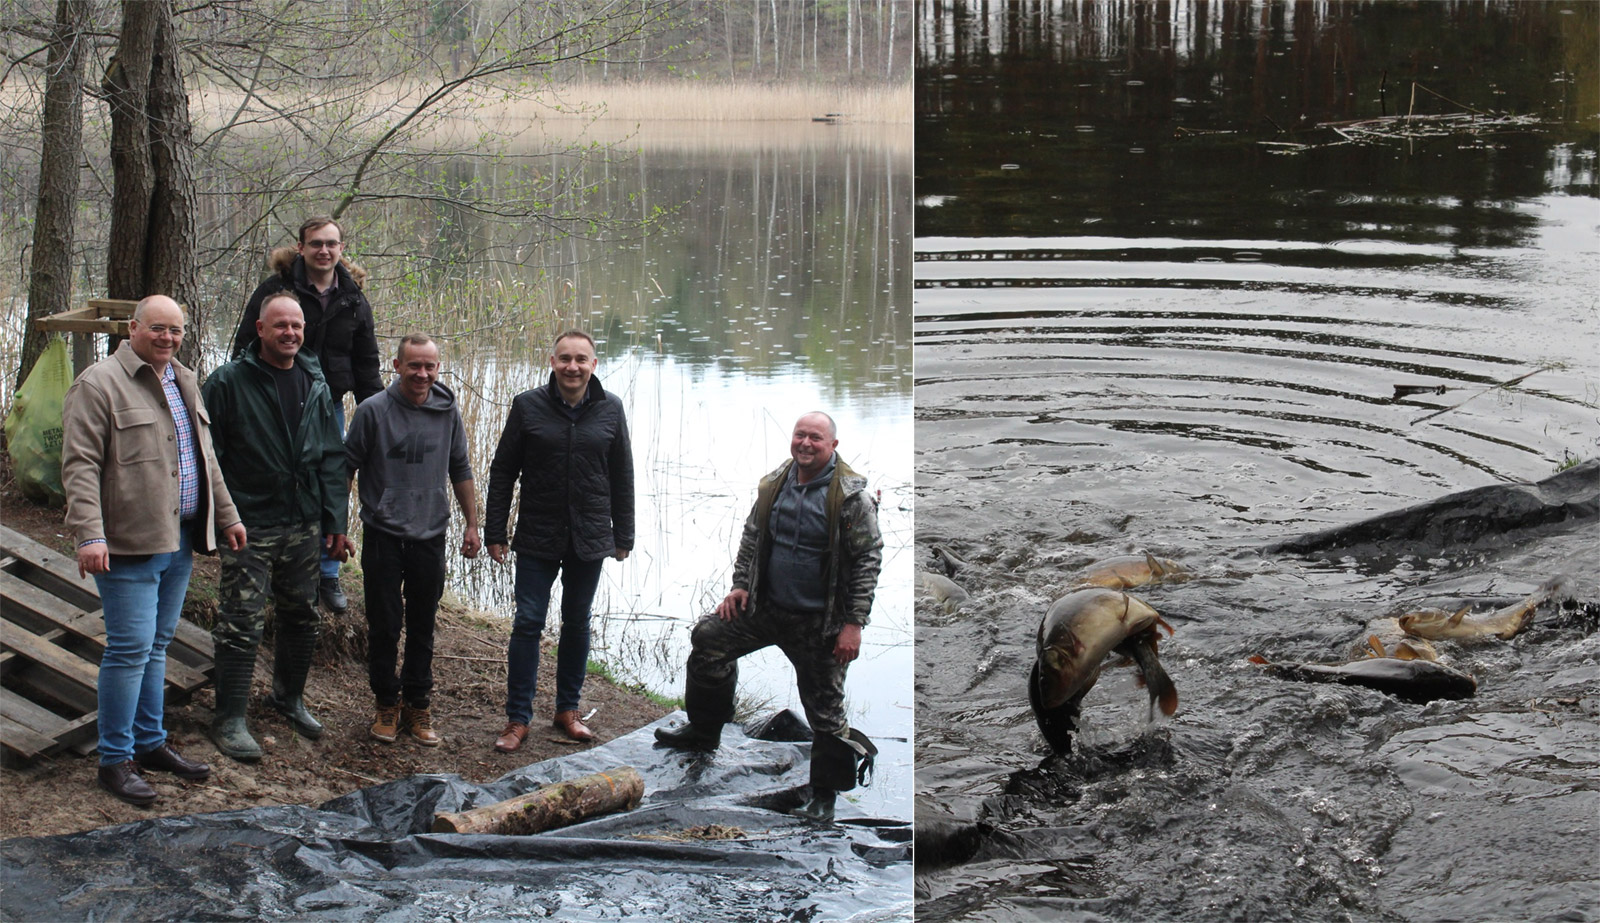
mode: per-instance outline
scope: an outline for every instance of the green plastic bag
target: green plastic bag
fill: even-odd
[[[62,507],[65,501],[61,478],[61,460],[63,436],[63,399],[74,378],[72,363],[64,339],[54,338],[42,354],[17,393],[11,410],[4,422],[4,431],[17,485],[26,497],[53,507]]]

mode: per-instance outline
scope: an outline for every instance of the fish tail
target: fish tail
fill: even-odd
[[[1175,684],[1160,662],[1155,649],[1153,628],[1147,643],[1135,643],[1128,646],[1127,652],[1135,660],[1150,697],[1151,717],[1158,706],[1164,715],[1172,716],[1178,708],[1178,696]]]
[[[1159,674],[1159,681],[1151,681],[1147,678],[1153,703],[1157,704],[1163,715],[1171,717],[1178,709],[1179,699],[1175,684],[1165,671],[1161,670]]]

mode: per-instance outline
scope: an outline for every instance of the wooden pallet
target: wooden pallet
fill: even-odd
[[[27,761],[68,749],[83,755],[95,750],[97,742],[96,682],[106,635],[95,581],[78,576],[76,559],[53,550],[0,525],[0,745],[7,757]],[[192,623],[180,620],[175,638],[168,650],[166,685],[168,702],[182,702],[211,679],[213,649],[210,634]]]

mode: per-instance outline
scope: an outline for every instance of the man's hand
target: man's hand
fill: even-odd
[[[734,620],[746,610],[748,604],[749,594],[747,590],[735,588],[720,602],[714,610],[721,620],[726,621]]]
[[[857,624],[848,623],[843,626],[838,636],[834,650],[834,655],[836,662],[842,665],[847,665],[859,656],[862,627]]]
[[[492,543],[486,546],[492,560],[498,564],[504,564],[509,550],[507,544],[496,544]]]
[[[618,561],[623,561],[629,556],[629,549],[614,549],[613,557]]]
[[[347,561],[355,549],[353,544],[345,534],[324,536],[324,545],[327,551],[328,557],[341,562]]]
[[[464,558],[473,559],[477,557],[482,545],[477,527],[468,525],[466,529],[460,551]]]
[[[97,542],[80,546],[77,550],[77,559],[80,578],[93,574],[105,573],[109,572],[109,552],[108,545],[104,542]]]
[[[240,551],[246,546],[247,540],[246,527],[240,522],[232,525],[223,530],[223,538],[226,545],[231,551]]]

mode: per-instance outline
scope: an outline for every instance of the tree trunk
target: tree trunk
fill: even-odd
[[[71,308],[73,227],[80,183],[79,162],[81,158],[83,73],[88,41],[84,34],[91,12],[90,0],[59,0],[48,55],[45,98],[42,116],[41,165],[29,280],[27,320],[20,363],[15,384],[19,389],[47,344],[48,335],[34,329],[33,321]]]
[[[190,333],[180,344],[179,360],[192,368],[197,367],[204,324],[204,313],[197,282],[196,229],[196,200],[193,173],[193,146],[190,117],[181,67],[172,0],[156,3],[146,0],[138,5],[162,7],[155,36],[147,111],[154,182],[150,204],[145,262],[147,291],[140,295],[167,294],[188,309],[187,325]]]
[[[112,117],[113,203],[107,262],[107,296],[135,300],[151,294],[168,294],[189,310],[187,325],[192,332],[180,345],[179,359],[192,367],[200,354],[201,307],[198,303],[195,202],[191,127],[174,21],[173,0],[145,0],[123,4],[123,25],[117,51],[104,82]]]
[[[439,812],[435,816],[431,832],[513,835],[526,835],[566,826],[598,815],[636,808],[643,796],[643,779],[634,768],[626,766],[543,787],[533,792],[505,801],[483,806],[459,813]]]
[[[136,2],[123,4],[123,23],[118,47],[102,82],[112,118],[111,155],[113,170],[112,209],[107,258],[107,296],[112,298],[139,299],[146,295],[145,255],[149,228],[149,209],[155,181],[150,151],[147,105],[158,18],[168,12],[166,2]]]

